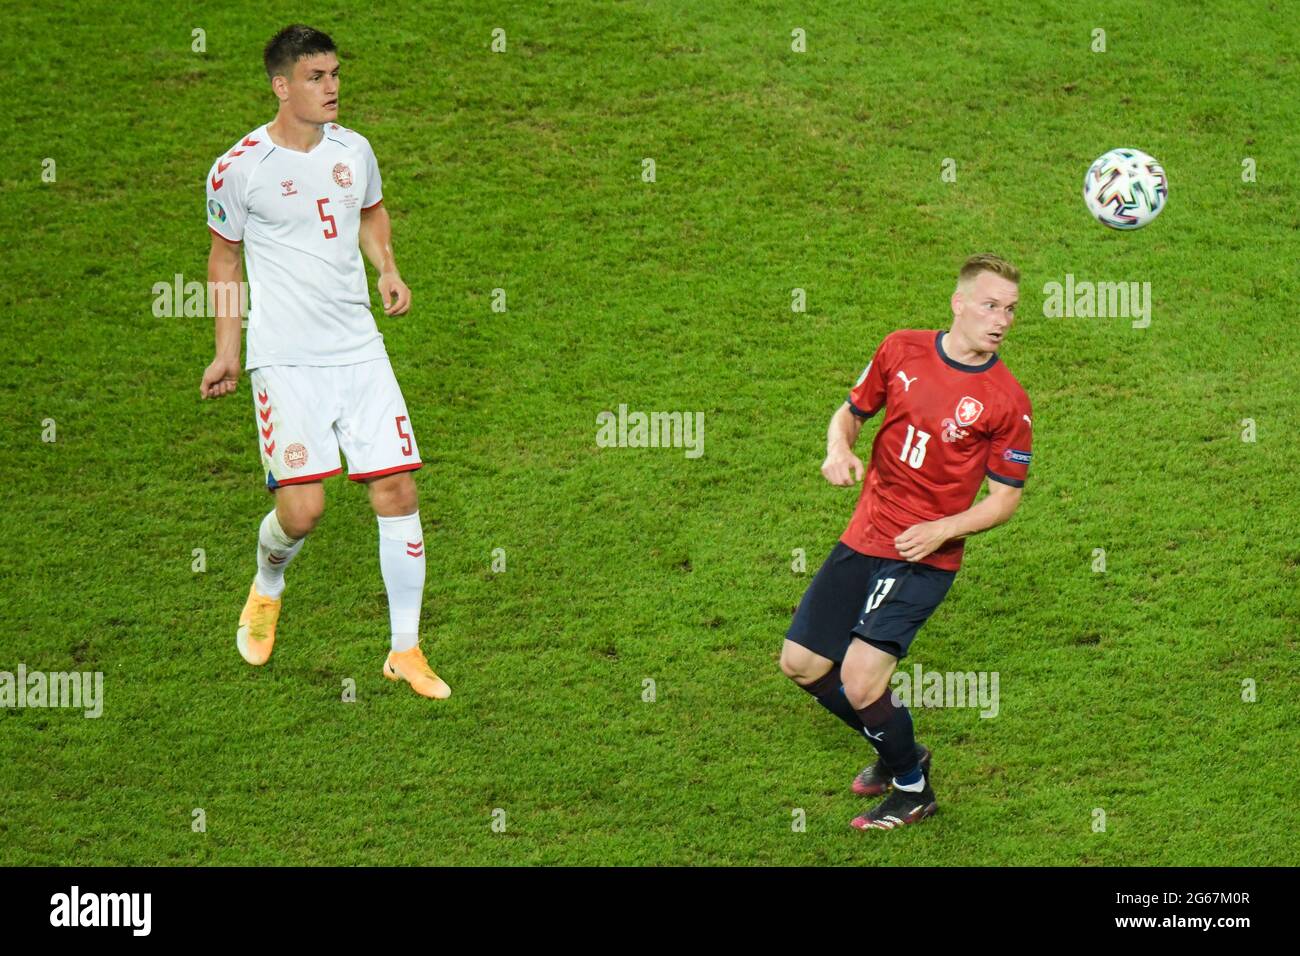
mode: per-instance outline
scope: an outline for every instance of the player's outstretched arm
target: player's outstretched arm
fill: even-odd
[[[402,280],[396,266],[391,243],[391,220],[383,205],[380,203],[361,212],[359,243],[363,252],[379,274],[377,286],[385,314],[392,316],[404,314],[410,309],[411,292]]]
[[[240,356],[241,338],[241,286],[243,277],[242,256],[242,243],[233,243],[213,234],[208,264],[208,301],[215,317],[215,357],[202,376],[200,391],[202,398],[216,398],[233,393],[236,389],[241,370]]]
[[[846,402],[833,415],[828,428],[827,441],[827,456],[821,468],[822,474],[832,485],[845,486],[853,485],[863,480],[864,470],[863,462],[851,451],[862,429],[863,420],[852,413],[850,405]]]

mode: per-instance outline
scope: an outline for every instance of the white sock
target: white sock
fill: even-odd
[[[393,517],[378,516],[380,544],[380,564],[389,602],[391,633],[391,649],[398,652],[408,650],[418,644],[419,629],[426,563],[422,531],[418,511],[413,514]]]
[[[915,783],[908,785],[900,784],[896,778],[892,781],[895,788],[902,791],[918,793],[923,792],[925,785],[925,778],[923,774],[921,779]]]
[[[277,598],[282,595],[284,588],[284,570],[301,548],[305,539],[292,539],[283,530],[273,509],[262,521],[259,531],[257,554],[258,568],[255,583],[257,591],[266,597]]]

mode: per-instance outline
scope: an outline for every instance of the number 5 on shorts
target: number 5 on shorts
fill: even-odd
[[[413,449],[411,440],[412,436],[409,432],[404,430],[403,423],[407,421],[407,416],[397,416],[395,421],[398,435],[403,439],[403,446],[401,450],[403,455],[409,457],[413,454]]]

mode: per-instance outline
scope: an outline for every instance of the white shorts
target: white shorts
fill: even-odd
[[[349,478],[357,481],[420,468],[422,464],[402,395],[387,357],[354,364],[335,366],[263,366],[250,371],[262,464],[268,489],[320,480],[341,473],[340,448],[346,457]]]

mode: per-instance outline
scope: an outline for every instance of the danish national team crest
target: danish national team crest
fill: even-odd
[[[973,425],[981,415],[984,407],[981,402],[969,396],[965,396],[958,403],[955,414],[956,423],[963,428]]]
[[[345,163],[339,162],[333,168],[333,177],[336,184],[343,188],[348,188],[352,186],[353,181],[352,172],[349,166]]]
[[[284,460],[286,465],[290,468],[297,469],[302,467],[306,464],[308,455],[306,448],[300,443],[293,443],[286,448],[284,452]]]

